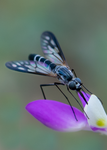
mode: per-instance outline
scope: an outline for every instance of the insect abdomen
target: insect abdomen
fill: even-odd
[[[46,64],[47,67],[50,67],[51,70],[54,70],[56,66],[56,65],[47,59],[46,59],[43,57],[37,54],[30,54],[29,56],[29,60],[34,61],[40,62],[45,64],[44,65]]]
[[[41,56],[37,54],[30,54],[28,58],[29,60],[34,61],[38,61],[39,60]]]

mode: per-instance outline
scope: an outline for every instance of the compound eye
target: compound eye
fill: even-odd
[[[72,90],[76,90],[76,85],[74,81],[71,81],[69,84],[69,88]]]
[[[82,84],[80,79],[78,78],[74,79],[81,85]]]

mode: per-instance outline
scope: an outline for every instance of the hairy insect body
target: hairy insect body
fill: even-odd
[[[70,80],[71,81],[74,77],[73,73],[69,70],[68,69],[67,67],[61,66],[56,66],[55,71],[57,75],[57,76],[60,81],[61,82],[65,84],[68,84]]]
[[[37,54],[30,54],[29,56],[29,60],[31,60],[37,62],[37,64],[42,64],[43,63],[45,67],[50,68],[50,71],[58,75],[57,76],[57,77],[60,82],[65,84],[68,85],[71,80],[75,79],[75,77],[71,70],[70,70],[66,67],[65,66],[57,65],[53,63],[47,59]]]
[[[79,103],[78,101],[69,90],[69,89],[74,90],[76,90],[82,97],[86,103],[88,103],[87,102],[83,95],[81,91],[82,89],[82,84],[80,79],[76,77],[75,71],[71,70],[67,63],[63,53],[59,44],[56,38],[53,33],[49,32],[50,31],[46,31],[42,33],[41,38],[41,44],[42,50],[45,56],[45,58],[37,54],[30,54],[28,58],[28,60],[15,61],[11,61],[6,63],[6,67],[13,70],[18,71],[25,73],[29,73],[46,76],[57,78],[61,83],[45,84],[40,85],[42,93],[44,97],[45,100],[46,98],[46,97],[43,90],[43,86],[51,86],[55,85],[61,92],[65,97],[69,103],[70,105],[76,120],[77,120],[75,113],[71,104],[70,103],[69,99],[66,96],[58,86],[59,85],[62,83],[67,86],[67,89],[71,95],[75,98],[78,103]]]

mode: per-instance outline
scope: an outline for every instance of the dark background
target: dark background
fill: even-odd
[[[46,127],[33,118],[25,109],[25,106],[31,101],[41,99],[43,98],[40,89],[39,85],[43,83],[51,83],[58,80],[52,78],[33,75],[16,72],[10,70],[5,67],[5,62],[13,60],[27,60],[30,53],[34,53],[43,55],[40,45],[40,36],[42,32],[47,30],[53,32],[56,36],[59,42],[70,67],[75,69],[78,76],[90,91],[97,95],[103,101],[105,109],[107,110],[107,39],[107,1],[103,0],[65,0],[1,0],[0,3],[0,87],[0,150],[72,150],[81,150],[85,149],[90,150],[106,150],[107,146],[107,139],[105,135],[101,135],[98,133],[94,133],[86,131],[83,131],[71,133],[63,133],[54,131]],[[49,88],[45,88],[47,98],[67,103],[66,101],[59,91],[54,86]],[[62,87],[62,89],[68,96],[74,106],[78,107],[75,101],[67,92],[66,87]]]

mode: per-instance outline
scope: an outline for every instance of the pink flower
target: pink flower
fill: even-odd
[[[39,121],[46,126],[52,129],[59,131],[74,131],[85,130],[97,132],[100,132],[104,134],[107,134],[107,116],[101,102],[100,101],[96,96],[92,94],[91,96],[88,94],[84,94],[86,93],[82,92],[84,96],[88,103],[87,105],[82,97],[78,93],[78,95],[83,105],[84,110],[87,115],[87,116],[77,108],[73,107],[75,113],[78,120],[78,122],[75,118],[70,106],[66,104],[59,102],[51,100],[38,100],[31,102],[26,106],[26,110]]]

